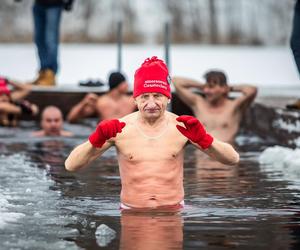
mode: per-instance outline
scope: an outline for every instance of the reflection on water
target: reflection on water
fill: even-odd
[[[182,216],[178,213],[137,213],[129,211],[122,211],[121,218],[121,230],[120,249],[124,250],[139,249],[147,250],[160,249],[182,249],[183,241],[183,221]]]
[[[28,138],[24,132],[20,138],[10,132],[10,137],[5,136],[5,130],[0,133],[0,249],[147,249],[241,249],[300,249],[300,212],[299,191],[288,180],[284,180],[275,172],[271,175],[263,170],[258,163],[258,156],[266,144],[260,141],[248,140],[246,144],[240,145],[241,159],[239,166],[228,166],[212,161],[189,145],[186,149],[184,174],[185,198],[186,207],[180,213],[147,211],[149,212],[119,211],[119,203],[120,181],[115,150],[110,150],[88,168],[77,173],[69,173],[64,170],[64,160],[74,146],[85,140],[86,136],[64,139],[59,138],[47,139]],[[103,223],[117,232],[114,238],[104,247],[100,247],[99,240],[95,234],[96,230]],[[85,128],[88,136],[89,129]]]

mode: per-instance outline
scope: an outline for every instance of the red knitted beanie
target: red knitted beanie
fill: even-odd
[[[3,94],[10,95],[10,91],[8,87],[7,86],[7,80],[4,78],[0,77],[0,94]]]
[[[169,75],[168,69],[165,63],[161,60],[155,56],[151,58],[147,58],[141,66],[141,67],[136,70],[134,77],[134,86],[133,97],[136,97],[144,93],[152,93],[150,92],[161,93],[171,99],[171,92],[170,87],[171,79]]]

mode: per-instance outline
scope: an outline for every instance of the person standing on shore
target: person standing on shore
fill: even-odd
[[[34,31],[34,40],[37,50],[40,66],[39,72],[37,77],[32,83],[36,85],[43,86],[53,86],[57,83],[55,79],[58,69],[58,53],[60,34],[60,29],[61,15],[63,10],[70,11],[72,7],[73,0],[35,0],[32,11],[33,11]]]

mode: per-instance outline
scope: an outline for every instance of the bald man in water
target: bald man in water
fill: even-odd
[[[118,120],[105,120],[99,123],[95,131],[90,135],[89,140],[76,147],[65,161],[65,166],[68,171],[76,171],[85,167],[112,146],[116,146],[122,186],[121,195],[121,209],[144,209],[181,208],[184,202],[183,173],[184,148],[189,140],[197,149],[225,164],[237,164],[240,157],[230,144],[224,143],[207,134],[200,121],[191,116],[178,116],[166,110],[171,97],[170,86],[170,79],[167,68],[164,62],[156,57],[147,59],[135,73],[134,82],[134,91],[133,95],[138,111],[130,114]]]
[[[63,117],[62,113],[58,107],[54,106],[47,106],[43,111],[41,117],[41,123],[40,123],[42,130],[38,131],[32,133],[32,135],[37,137],[50,136],[62,136],[69,137],[74,135],[71,132],[63,130]]]

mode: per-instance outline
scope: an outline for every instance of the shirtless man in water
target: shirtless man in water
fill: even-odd
[[[248,108],[255,98],[257,91],[256,87],[248,85],[240,85],[228,86],[226,77],[224,73],[220,71],[210,71],[205,74],[206,83],[204,84],[191,79],[179,77],[175,77],[172,79],[175,86],[176,92],[182,101],[191,108],[197,118],[201,120],[203,124],[212,135],[220,140],[231,143],[233,143],[235,136],[238,132],[243,113]],[[228,94],[230,91],[235,92],[241,92],[240,96],[234,99],[229,99]],[[200,90],[205,95],[202,96],[192,91],[192,88]]]
[[[31,86],[26,84],[22,84],[15,81],[10,80],[0,76],[0,126],[12,126],[14,127],[18,125],[19,120],[20,116],[24,114],[32,116],[36,116],[40,110],[36,105],[31,103],[25,99],[29,94],[31,90]]]
[[[220,141],[207,133],[199,120],[191,116],[178,116],[166,110],[171,97],[170,86],[170,79],[167,68],[164,62],[156,57],[147,59],[135,73],[134,80],[134,90],[133,95],[138,111],[130,114],[118,120],[105,120],[99,123],[95,131],[90,135],[89,140],[78,146],[71,152],[65,162],[65,166],[68,171],[75,171],[85,167],[112,146],[116,146],[122,186],[121,195],[121,208],[133,209],[132,208],[156,209],[180,206],[184,201],[183,174],[184,147],[189,141],[198,149],[217,160],[226,164],[238,164],[239,156],[231,145]]]
[[[71,110],[67,116],[68,122],[75,123],[79,121],[84,118],[90,117],[97,116],[102,120],[109,119],[120,118],[134,111],[136,106],[132,97],[128,95],[128,83],[124,75],[119,72],[114,72],[110,74],[108,82],[109,86],[109,92],[100,96],[93,93],[90,93],[85,96],[82,101],[75,105]]]
[[[61,111],[58,107],[54,106],[46,106],[41,115],[41,120],[40,125],[42,129],[38,131],[33,132],[32,135],[36,137],[58,136],[69,137],[73,136],[73,133],[70,132],[63,129],[63,122],[64,124],[63,116]]]

